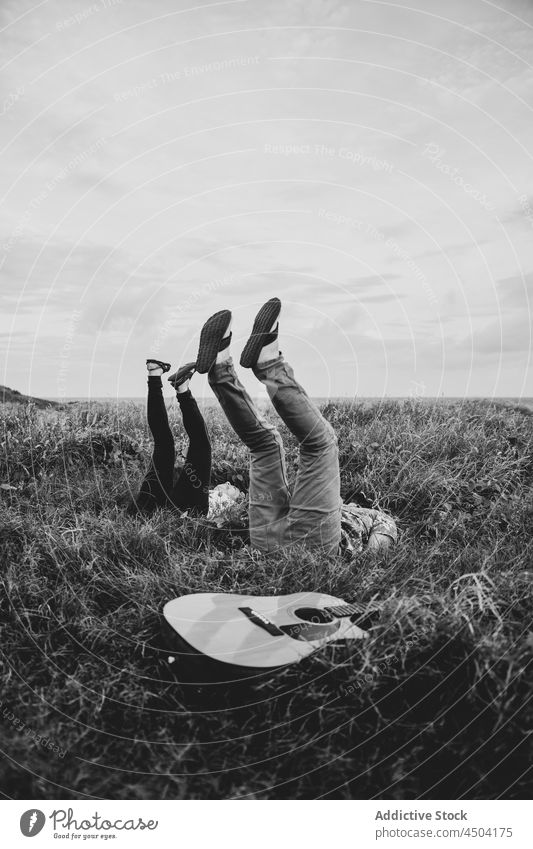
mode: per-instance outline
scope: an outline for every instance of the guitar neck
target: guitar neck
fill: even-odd
[[[370,608],[366,605],[359,603],[354,603],[352,604],[348,604],[324,607],[325,611],[334,616],[339,618],[351,616],[364,613],[377,608],[375,606]]]

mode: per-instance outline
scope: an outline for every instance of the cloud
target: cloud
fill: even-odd
[[[4,244],[21,222],[25,222],[3,265],[3,329],[27,333],[27,353],[10,360],[10,367],[27,369],[36,338],[44,355],[32,363],[32,374],[44,390],[53,373],[54,337],[60,348],[73,311],[80,310],[71,367],[79,382],[94,354],[103,363],[124,352],[124,392],[138,391],[137,361],[143,348],[193,346],[201,323],[211,313],[227,305],[236,315],[236,338],[245,333],[260,300],[277,293],[284,302],[283,325],[293,342],[294,366],[324,386],[330,377],[339,394],[353,389],[353,350],[357,352],[367,388],[379,384],[384,374],[405,390],[403,374],[424,360],[437,386],[442,367],[440,320],[446,321],[446,369],[457,367],[457,382],[469,380],[469,347],[489,375],[502,326],[504,355],[519,378],[516,353],[527,347],[530,283],[516,278],[516,255],[529,249],[530,223],[518,198],[510,212],[510,187],[525,184],[530,114],[516,95],[529,102],[533,74],[525,62],[530,35],[519,18],[530,20],[529,7],[515,1],[514,14],[494,5],[435,0],[419,8],[342,0],[300,0],[176,7],[172,0],[161,0],[148,16],[142,1],[97,3],[74,8],[68,0],[6,0],[0,12],[6,69],[1,83],[5,153],[0,159],[0,181],[6,196],[0,216]],[[445,162],[508,214],[505,231],[497,228],[493,216],[423,155],[424,145],[433,141],[446,150]],[[91,389],[102,394],[113,391],[113,373],[103,367]],[[480,245],[497,285],[497,295],[480,258]],[[295,152],[267,150],[266,145],[295,146]],[[421,274],[438,299],[429,299]],[[318,350],[324,321],[324,354]],[[378,169],[372,157],[392,166]],[[241,65],[239,57],[259,57]]]
[[[458,342],[458,350],[474,349],[474,354],[494,356],[507,354],[512,355],[531,351],[532,336],[533,271],[520,276],[513,276],[499,280],[496,285],[500,309],[498,315],[482,326],[475,329],[472,333]]]
[[[115,297],[120,299],[122,313],[130,316],[135,314],[139,308],[163,282],[163,269],[154,263],[132,271],[137,264],[125,251],[113,251],[113,245],[84,243],[73,247],[69,243],[53,242],[43,248],[39,241],[26,240],[13,246],[6,256],[2,269],[3,281],[3,295],[5,303],[18,313],[35,313],[40,310],[53,311],[57,314],[63,314],[76,306],[85,308],[87,316],[95,317],[111,306]]]
[[[370,302],[383,303],[404,299],[407,297],[403,294],[397,293],[384,293],[382,294],[370,295],[366,295],[364,299],[365,303],[372,303]]]
[[[519,310],[523,310],[530,318],[533,310],[533,272],[527,272],[522,276],[516,275],[498,281],[498,289],[504,306]]]
[[[527,314],[503,315],[501,321],[491,322],[487,327],[474,333],[474,351],[491,355],[510,353],[520,353],[531,351],[532,337],[531,317]]]
[[[365,292],[372,291],[377,287],[387,286],[389,281],[401,279],[396,274],[386,273],[378,275],[370,275],[351,279],[348,282],[356,288],[356,291]]]

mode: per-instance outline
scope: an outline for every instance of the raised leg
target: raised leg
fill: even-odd
[[[177,398],[180,405],[184,427],[189,439],[189,444],[184,465],[171,494],[171,502],[181,510],[189,510],[197,515],[207,516],[209,508],[209,492],[211,469],[211,444],[204,420],[196,401],[188,388],[187,391],[177,393]]]
[[[237,376],[231,358],[227,358],[211,367],[208,374],[209,382],[232,428],[250,451],[249,525],[251,543],[253,547],[266,552],[273,551],[283,543],[286,516],[289,509],[290,498],[283,445],[279,432],[260,413]]]
[[[173,436],[169,425],[167,411],[162,390],[161,376],[148,376],[147,420],[154,440],[154,446],[152,458],[149,469],[141,486],[136,502],[138,509],[149,512],[168,503],[168,498],[172,490],[175,458],[175,449]]]
[[[341,513],[340,480],[337,439],[332,426],[325,420],[317,406],[309,397],[301,385],[295,380],[293,371],[280,353],[276,358],[254,365],[254,374],[265,386],[275,409],[299,442],[300,450],[299,468],[287,518],[287,541],[293,543],[304,542],[308,545],[318,546],[330,553],[336,553],[341,537]]]

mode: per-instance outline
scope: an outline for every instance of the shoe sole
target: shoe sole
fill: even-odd
[[[208,319],[202,328],[199,345],[198,354],[196,362],[196,371],[201,374],[207,373],[216,361],[216,357],[219,352],[220,344],[225,335],[231,320],[231,312],[227,309],[216,313]]]
[[[146,365],[148,365],[148,363],[156,363],[158,367],[162,368],[164,373],[168,372],[170,370],[171,366],[170,364],[156,359],[150,358],[149,357],[146,361]]]
[[[262,306],[256,316],[251,334],[241,354],[240,363],[242,367],[251,368],[256,365],[261,350],[264,344],[264,338],[271,330],[272,326],[279,316],[281,309],[281,301],[277,298],[272,298]]]
[[[169,376],[168,381],[174,388],[178,387],[184,382],[192,376],[196,368],[196,363],[192,362],[186,364],[178,369],[173,375]]]

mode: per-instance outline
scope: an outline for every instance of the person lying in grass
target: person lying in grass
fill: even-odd
[[[386,549],[398,539],[394,519],[380,511],[343,503],[340,496],[340,475],[337,438],[332,427],[295,378],[278,347],[279,316],[282,302],[273,297],[258,311],[250,337],[240,357],[241,366],[252,369],[256,377],[265,385],[273,406],[299,443],[299,467],[292,494],[288,484],[283,443],[278,430],[262,416],[236,374],[230,350],[232,314],[229,310],[219,311],[209,318],[202,328],[196,362],[185,365],[168,379],[176,389],[190,446],[184,466],[174,483],[174,443],[162,394],[161,376],[170,366],[155,360],[148,360],[148,422],[154,438],[154,451],[151,465],[135,503],[137,510],[148,512],[159,507],[170,507],[190,516],[204,517],[220,527],[224,514],[214,490],[210,490],[211,447],[204,421],[189,388],[189,382],[194,372],[207,373],[209,383],[233,429],[250,451],[250,485],[247,502],[249,537],[252,548],[268,554],[296,543],[330,554],[342,554],[349,558],[362,551]],[[234,487],[223,494],[229,513],[243,496]]]
[[[210,490],[211,462],[211,444],[203,417],[189,387],[189,382],[195,370],[195,363],[187,363],[167,379],[175,389],[182,416],[183,424],[189,440],[188,448],[184,464],[177,475],[175,469],[175,442],[169,423],[166,405],[163,396],[162,375],[170,370],[170,364],[149,358],[146,362],[148,374],[147,418],[154,442],[154,448],[150,464],[137,496],[128,506],[128,512],[148,514],[159,508],[167,508],[175,511],[180,515],[203,517],[214,519],[224,514],[230,505],[244,499],[244,495],[230,484],[222,484]]]
[[[208,374],[209,383],[234,431],[250,451],[249,528],[251,546],[267,554],[296,543],[320,550],[327,554],[345,553],[348,557],[365,549],[377,550],[389,547],[397,538],[396,526],[392,518],[379,511],[362,508],[355,504],[343,504],[340,494],[340,475],[337,438],[331,425],[295,378],[292,370],[279,349],[278,338],[281,301],[273,297],[263,305],[256,316],[251,334],[240,357],[240,366],[251,369],[260,382],[264,384],[274,408],[299,443],[299,467],[292,493],[288,484],[283,443],[279,431],[262,416],[236,374],[230,351],[232,315],[228,309],[212,315],[202,328],[196,366],[196,372]]]

